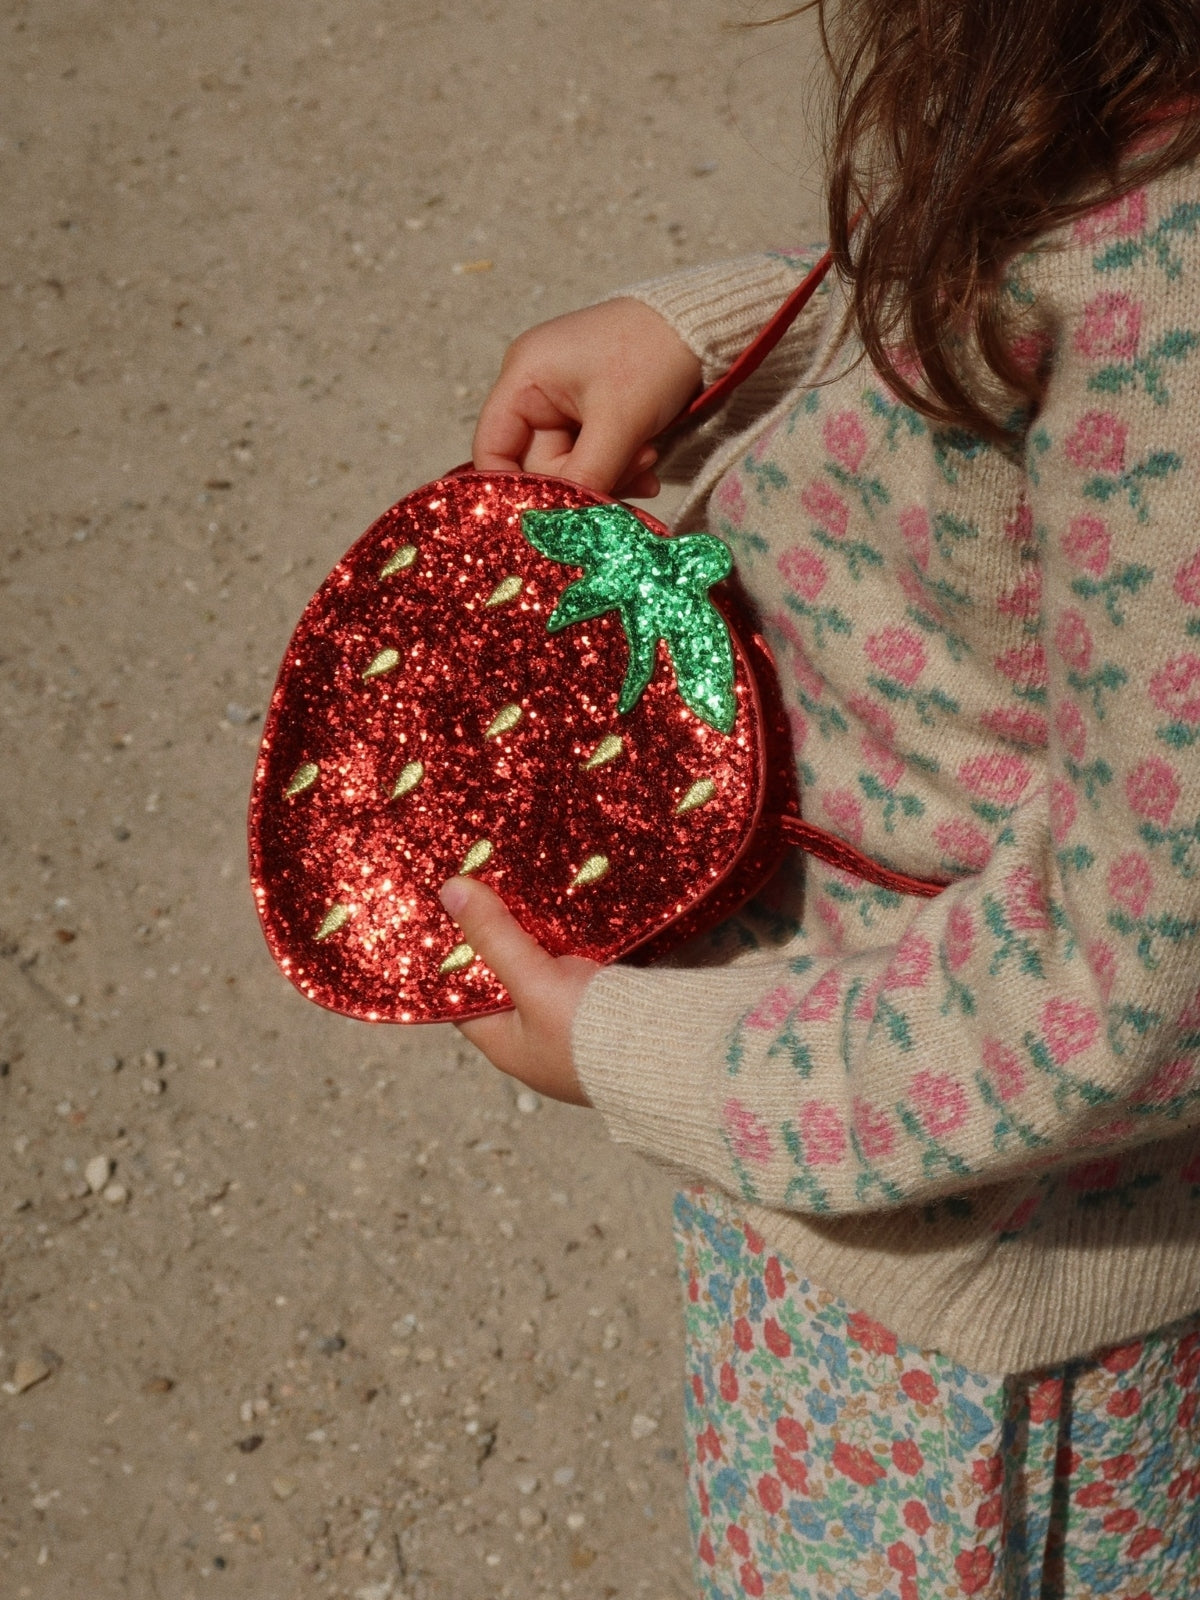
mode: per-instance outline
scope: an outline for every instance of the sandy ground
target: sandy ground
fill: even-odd
[[[369,1028],[308,1007],[273,970],[256,926],[244,865],[244,811],[262,712],[291,626],[327,568],[385,505],[466,455],[473,416],[508,339],[522,327],[643,275],[818,233],[820,209],[802,107],[815,47],[807,22],[770,38],[722,29],[752,14],[737,0],[608,0],[593,6],[534,0],[207,0],[4,0],[0,54],[3,537],[0,569],[0,1595],[262,1600],[687,1596],[692,1593],[682,1495],[680,1336],[665,1176],[611,1145],[597,1117],[522,1098],[450,1029]]]

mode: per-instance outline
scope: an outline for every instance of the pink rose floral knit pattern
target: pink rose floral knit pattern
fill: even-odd
[[[1048,374],[1044,406],[1030,419],[993,394],[996,415],[1017,423],[1020,445],[1007,451],[931,422],[897,401],[850,339],[837,344],[839,285],[814,312],[827,320],[809,376],[723,456],[707,502],[707,525],[729,543],[778,662],[807,816],[898,870],[954,880],[935,901],[911,902],[817,864],[765,903],[775,931],[767,941],[742,922],[738,959],[702,970],[608,968],[590,985],[574,1031],[579,1074],[616,1137],[728,1191],[764,1217],[877,1218],[888,1212],[975,1229],[975,1261],[1020,1244],[1033,1264],[1040,1246],[1085,1227],[1093,1251],[1163,1232],[1133,1219],[1149,1203],[1200,1265],[1200,446],[1200,175],[1183,167],[1082,219],[1011,263],[1008,286],[1020,354]],[[1200,1273],[1167,1273],[1120,1293],[1127,1260],[1105,1291],[1106,1330],[1200,1305]],[[635,290],[703,347],[703,315],[676,313],[686,277]],[[723,291],[723,337],[759,267],[733,264]],[[1062,1313],[1061,1340],[1087,1343],[1091,1312]]]
[[[1011,1378],[974,1373],[943,1355],[904,1344],[887,1327],[801,1278],[716,1196],[697,1192],[676,1200],[676,1237],[685,1293],[689,1513],[699,1594],[706,1600],[769,1596],[796,1600],[1182,1600],[1200,1589],[1200,1315],[1079,1362]]]

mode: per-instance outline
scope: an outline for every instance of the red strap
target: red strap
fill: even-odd
[[[933,899],[949,886],[947,881],[920,879],[888,869],[845,841],[819,827],[792,815],[785,815],[781,820],[781,830],[786,840],[806,853],[856,877],[896,893]]]
[[[732,391],[754,372],[780,340],[816,291],[832,264],[832,251],[826,251],[796,288],[779,307],[755,338],[739,355],[721,377],[683,408],[668,426],[667,431],[692,420],[725,400]]]

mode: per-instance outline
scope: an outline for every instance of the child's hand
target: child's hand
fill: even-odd
[[[499,377],[479,415],[473,445],[474,465],[482,471],[523,470],[564,477],[600,493],[646,498],[656,495],[660,485],[652,469],[658,455],[650,442],[701,387],[701,362],[660,315],[635,298],[620,298],[551,320],[520,335],[507,350]]]
[[[572,1064],[571,1032],[574,1016],[587,983],[598,968],[597,962],[572,956],[553,957],[521,928],[495,893],[482,883],[456,876],[443,885],[442,901],[461,929],[465,939],[507,988],[516,1010],[457,1024],[464,1035],[498,1068],[544,1096],[578,1105],[589,1105]]]

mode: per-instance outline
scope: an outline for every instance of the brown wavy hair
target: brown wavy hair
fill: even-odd
[[[852,290],[852,315],[869,358],[899,398],[937,423],[965,429],[997,444],[1011,445],[1038,410],[1047,368],[1014,346],[1011,297],[1005,287],[1013,259],[1047,232],[1200,154],[1200,9],[1195,0],[841,0],[831,27],[830,0],[808,0],[770,23],[816,10],[831,79],[827,144],[828,227],[836,268]],[[999,418],[965,375],[964,353],[972,346],[1013,402]],[[1129,154],[1150,123],[1160,128],[1151,150]]]

